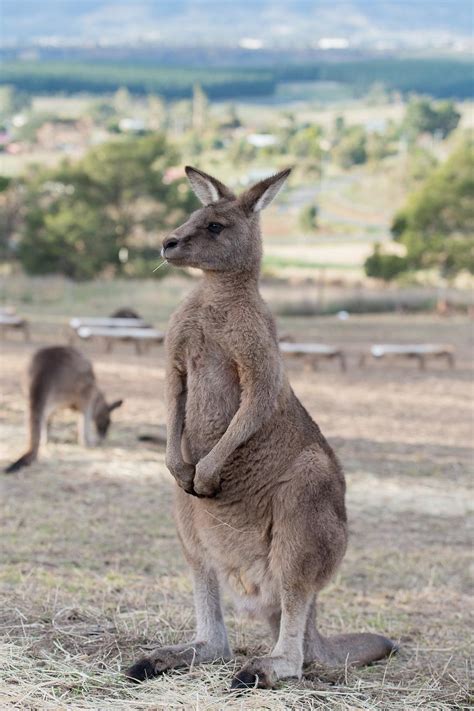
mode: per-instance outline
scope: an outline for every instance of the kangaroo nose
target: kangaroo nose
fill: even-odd
[[[163,249],[165,250],[170,249],[174,249],[178,244],[178,239],[174,238],[175,237],[170,237],[163,242]]]

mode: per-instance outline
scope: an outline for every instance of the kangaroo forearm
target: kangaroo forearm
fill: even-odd
[[[186,402],[186,375],[175,367],[170,367],[167,373],[167,385],[166,398],[168,411],[167,424],[167,437],[166,458],[168,462],[177,464],[182,461],[181,446],[181,440],[184,427]]]
[[[220,439],[211,451],[208,456],[211,456],[222,466],[227,458],[231,456],[234,451],[256,433],[268,420],[274,410],[273,402],[260,407],[258,403],[243,403],[231,421],[227,429]]]
[[[189,493],[193,493],[193,480],[195,472],[195,467],[184,460],[182,449],[182,436],[184,427],[186,399],[185,392],[182,392],[180,396],[173,401],[169,413],[168,424],[166,458],[166,463],[167,467],[179,486]]]
[[[244,444],[252,435],[256,433],[271,416],[275,409],[277,397],[263,398],[255,397],[256,392],[252,391],[243,398],[241,405],[224,434],[211,451],[196,465],[193,489],[200,496],[213,496],[219,488],[221,483],[221,473],[226,461],[240,445]]]
[[[169,407],[167,429],[167,440],[166,455],[167,461],[174,462],[178,462],[182,461],[181,443],[182,435],[184,429],[185,413],[185,396],[183,392]]]

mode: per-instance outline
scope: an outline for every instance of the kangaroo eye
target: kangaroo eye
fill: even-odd
[[[214,234],[218,235],[223,230],[225,226],[219,223],[215,222],[210,222],[207,227],[208,231]]]

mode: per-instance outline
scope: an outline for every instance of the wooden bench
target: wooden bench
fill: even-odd
[[[330,359],[338,359],[341,370],[345,371],[347,367],[347,363],[345,353],[341,349],[324,344],[310,343],[297,343],[282,341],[278,344],[282,353],[306,358],[316,368],[321,358]]]
[[[78,336],[78,332],[80,328],[90,328],[94,329],[98,328],[117,329],[115,328],[126,329],[135,328],[146,329],[151,328],[150,324],[141,318],[101,317],[77,317],[71,319],[69,323],[71,329],[69,341],[72,345]]]
[[[118,328],[148,328],[152,327],[143,319],[139,318],[126,318],[104,317],[79,317],[70,319],[70,327],[75,331],[82,327],[95,327]]]
[[[418,360],[419,369],[425,370],[426,365],[427,358],[445,358],[449,367],[453,368],[455,363],[454,352],[453,346],[446,344],[373,344],[368,354],[363,354],[360,359],[360,365],[364,366],[368,355],[374,359],[379,360],[389,357],[404,357]]]
[[[106,352],[112,351],[113,345],[116,341],[129,342],[133,342],[138,355],[142,353],[142,345],[148,347],[153,344],[161,344],[164,339],[164,333],[156,330],[150,327],[142,328],[98,327],[100,326],[80,326],[76,332],[79,338],[86,340],[98,338],[104,342]]]
[[[0,314],[0,334],[3,339],[8,329],[9,330],[19,330],[23,332],[25,341],[29,341],[30,337],[29,325],[27,320],[12,313],[2,311]]]

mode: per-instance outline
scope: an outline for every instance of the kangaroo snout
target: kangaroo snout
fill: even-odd
[[[166,238],[163,243],[163,255],[166,256],[166,254],[167,250],[172,251],[178,246],[179,242],[179,240],[175,237],[170,237]]]

